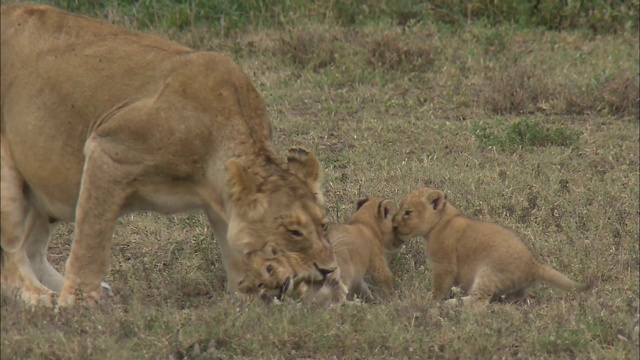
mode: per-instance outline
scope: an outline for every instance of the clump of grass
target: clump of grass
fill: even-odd
[[[577,83],[566,75],[553,76],[549,71],[533,63],[512,60],[496,59],[496,66],[490,68],[482,89],[480,98],[486,109],[496,114],[522,114],[538,112],[569,115],[581,115],[592,113],[604,112],[612,115],[636,115],[640,113],[640,89],[638,85],[639,78],[627,72],[620,72],[607,76],[593,84]],[[572,76],[579,77],[575,72]]]
[[[376,68],[384,70],[395,70],[406,69],[412,71],[426,71],[430,69],[435,62],[434,48],[425,43],[424,40],[410,42],[407,37],[397,32],[386,32],[371,40],[368,46],[369,64]]]
[[[640,107],[640,95],[639,78],[628,73],[623,73],[615,76],[601,84],[596,91],[596,96],[605,107],[611,114],[633,114],[638,115]]]
[[[514,149],[524,147],[539,147],[558,146],[571,147],[577,145],[582,134],[580,131],[559,126],[553,127],[548,126],[536,121],[529,120],[525,119],[519,119],[510,124],[500,121],[493,127],[486,124],[473,124],[472,129],[474,137],[484,146],[494,147],[499,149],[506,150]]]
[[[556,93],[548,78],[539,67],[524,63],[516,62],[512,64],[506,64],[498,67],[503,71],[494,71],[488,78],[482,95],[482,99],[486,107],[493,112],[499,114],[506,114],[513,113],[518,114],[532,112],[546,100],[555,98]]]
[[[282,37],[280,49],[280,54],[285,58],[289,60],[296,66],[302,69],[309,69],[316,71],[334,64],[336,60],[336,55],[338,51],[337,45],[340,35],[339,33],[330,31],[323,27],[316,27],[311,28],[307,27],[303,28],[297,27],[292,28]]]

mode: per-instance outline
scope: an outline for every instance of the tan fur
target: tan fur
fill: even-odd
[[[350,292],[366,301],[373,301],[374,299],[365,280],[365,276],[370,276],[388,295],[393,292],[393,276],[389,267],[389,259],[404,243],[394,235],[392,223],[395,207],[392,201],[380,198],[360,199],[356,212],[347,223],[334,226],[330,231],[328,236],[334,248],[338,263],[342,282],[346,285]]]
[[[335,270],[333,277],[320,282],[316,281],[304,282],[291,276],[299,266],[297,258],[294,253],[284,251],[274,244],[270,243],[262,249],[250,253],[245,257],[247,271],[239,283],[239,290],[245,294],[257,294],[263,301],[270,303],[276,300],[283,300],[285,295],[297,299],[304,297],[310,303],[325,305],[342,303],[346,298],[348,290],[341,280],[339,268]],[[318,289],[322,288],[323,292],[308,292],[309,288]]]
[[[244,72],[225,55],[196,51],[164,39],[124,31],[107,23],[44,6],[28,4],[9,4],[1,7],[1,152],[2,188],[1,200],[2,290],[16,289],[29,303],[53,303],[53,292],[60,292],[59,305],[73,305],[76,293],[83,294],[87,303],[99,302],[104,296],[99,282],[107,270],[112,233],[118,216],[141,209],[169,213],[204,210],[220,243],[230,291],[236,291],[249,262],[243,258],[273,242],[298,260],[289,275],[299,280],[318,281],[330,277],[337,264],[324,230],[326,222],[321,206],[321,168],[314,154],[298,147],[288,151],[286,163],[272,150],[271,129],[264,101]],[[49,224],[59,221],[75,221],[74,238],[64,278],[46,261],[46,248],[51,234]]]
[[[452,285],[458,285],[469,295],[463,299],[470,304],[485,305],[493,298],[504,296],[509,300],[517,300],[525,297],[527,288],[536,281],[541,280],[563,289],[587,290],[590,286],[572,281],[564,275],[548,266],[539,262],[516,234],[495,224],[468,218],[447,202],[443,192],[428,187],[411,193],[402,200],[393,222],[397,235],[406,240],[418,236],[425,238],[427,253],[431,261],[433,280],[433,298],[438,299],[447,299]]]
[[[244,259],[247,270],[244,277],[240,280],[238,286],[240,291],[245,294],[256,294],[263,300],[269,302],[275,298],[282,299],[283,295],[289,292],[293,287],[293,280],[292,276],[294,270],[286,254],[273,243],[268,243],[264,248],[250,252]]]
[[[338,263],[340,278],[348,290],[350,295],[356,295],[366,302],[371,302],[375,300],[364,277],[369,275],[384,291],[387,296],[393,292],[393,276],[388,264],[391,256],[397,252],[404,242],[394,234],[392,222],[395,206],[392,201],[380,198],[365,198],[358,202],[356,211],[347,223],[333,226],[328,235],[334,249]],[[319,287],[312,288],[311,294],[315,294]]]

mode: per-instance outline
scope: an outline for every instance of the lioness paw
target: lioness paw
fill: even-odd
[[[57,295],[56,293],[47,289],[23,289],[20,293],[20,298],[26,303],[30,305],[37,306],[41,306],[52,307],[54,306]]]

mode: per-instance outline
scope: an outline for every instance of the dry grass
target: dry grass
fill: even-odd
[[[327,24],[272,30],[256,29],[220,39],[203,27],[182,32],[157,30],[159,34],[199,48],[231,52],[265,95],[275,131],[275,145],[281,150],[297,144],[316,150],[326,170],[326,212],[334,222],[348,217],[360,195],[380,195],[395,199],[426,183],[445,189],[451,202],[470,215],[496,221],[521,233],[543,260],[578,280],[593,279],[597,287],[585,294],[566,293],[540,285],[533,288],[531,302],[520,305],[496,304],[479,313],[448,309],[428,298],[431,287],[430,270],[420,239],[409,243],[392,262],[398,293],[387,303],[376,305],[349,304],[328,310],[289,303],[268,307],[258,303],[242,304],[224,296],[224,273],[216,244],[201,213],[166,217],[147,213],[122,217],[115,234],[110,270],[106,277],[118,295],[102,310],[81,309],[55,314],[47,309],[28,309],[10,296],[1,296],[1,358],[87,359],[92,358],[210,359],[219,358],[409,359],[440,358],[586,358],[613,359],[638,358],[639,277],[640,253],[638,78],[638,33],[595,36],[584,34],[472,26],[453,32],[424,25],[407,26],[402,33],[386,23],[353,29]],[[573,146],[556,145],[499,147],[479,141],[473,131],[480,125],[497,131],[524,118],[535,123],[581,134]],[[50,259],[62,270],[73,229],[69,224],[58,229],[50,250]]]

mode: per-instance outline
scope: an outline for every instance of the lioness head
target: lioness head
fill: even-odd
[[[426,187],[415,191],[403,198],[393,219],[393,225],[396,234],[405,241],[418,236],[424,236],[430,232],[441,218],[446,202],[445,194],[441,191]]]
[[[326,236],[328,222],[320,205],[323,200],[320,190],[321,172],[320,163],[314,154],[300,148],[293,148],[288,151],[286,164],[272,158],[265,158],[263,163],[247,169],[235,160],[230,160],[227,165],[229,177],[230,199],[233,205],[230,215],[228,234],[229,245],[244,249],[246,256],[254,249],[258,249],[268,243],[275,243],[283,252],[277,256],[287,255],[291,272],[297,282],[302,281],[320,282],[332,277],[337,265],[333,250]]]
[[[393,252],[399,249],[405,242],[395,234],[392,220],[395,213],[395,205],[390,199],[375,198],[363,198],[358,201],[356,207],[356,211],[352,217],[352,221],[357,221],[369,224],[372,230],[380,232],[383,248],[389,252]]]

